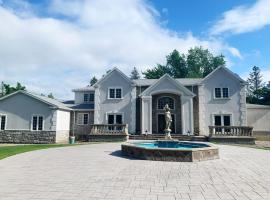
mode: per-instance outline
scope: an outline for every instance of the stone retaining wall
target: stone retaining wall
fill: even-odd
[[[55,143],[56,141],[56,132],[54,131],[34,131],[18,130],[14,131],[8,130],[4,130],[6,131],[0,131],[0,143],[14,143],[33,144],[48,144]]]

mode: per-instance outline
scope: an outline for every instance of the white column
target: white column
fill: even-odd
[[[99,124],[100,122],[99,118],[100,116],[100,94],[99,87],[95,89],[95,96],[94,107],[95,105],[94,110],[94,124]]]
[[[131,117],[131,122],[129,128],[130,133],[135,133],[136,129],[136,87],[134,86],[132,87],[131,96],[131,114],[130,119]]]
[[[182,117],[182,134],[185,135],[189,134],[193,134],[194,130],[193,123],[193,98],[190,96],[184,96],[182,95],[181,97],[182,109],[181,113]]]
[[[141,132],[144,133],[147,129],[147,133],[149,134],[152,134],[152,96],[142,96],[141,99],[142,99],[142,103],[141,122]]]

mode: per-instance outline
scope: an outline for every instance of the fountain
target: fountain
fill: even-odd
[[[169,107],[167,103],[164,108],[165,120],[165,139],[149,142],[144,141],[142,142],[127,142],[121,145],[122,153],[123,155],[140,159],[150,160],[167,161],[173,161],[188,162],[208,160],[215,159],[219,158],[219,152],[217,147],[209,143],[197,142],[187,142],[175,140],[171,137],[171,131],[170,126],[171,128],[172,119]]]

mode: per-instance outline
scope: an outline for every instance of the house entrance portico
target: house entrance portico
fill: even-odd
[[[164,108],[167,103],[169,107],[172,117],[172,122],[171,126],[172,134],[182,134],[181,119],[181,98],[180,94],[168,93],[160,93],[156,94],[152,94],[152,133],[155,134],[164,134],[165,125],[165,121]]]
[[[166,104],[168,104],[171,110],[172,118],[173,121],[171,127],[173,134],[181,134],[185,135],[189,134],[193,134],[193,98],[195,95],[189,90],[181,84],[166,74],[162,77],[154,84],[148,88],[140,95],[141,99],[141,129],[142,133],[153,134],[164,134],[164,126],[165,128],[164,119],[164,111],[163,109]]]

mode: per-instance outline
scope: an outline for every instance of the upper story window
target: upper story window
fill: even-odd
[[[85,93],[84,96],[84,101],[85,103],[89,102],[93,102],[94,100],[94,93]]]
[[[77,122],[78,125],[87,125],[89,122],[89,114],[87,113],[78,113]]]
[[[164,109],[164,108],[167,103],[170,109],[174,109],[174,99],[170,97],[162,97],[158,99],[158,103],[157,104],[159,110]]]
[[[43,129],[43,116],[35,115],[32,117],[32,130],[35,131],[42,131]]]
[[[229,89],[227,88],[215,88],[215,97],[216,99],[229,98]]]
[[[0,115],[0,130],[5,130],[6,126],[6,116],[4,115]]]
[[[121,99],[122,97],[122,88],[109,88],[109,95],[108,93],[109,99]]]

